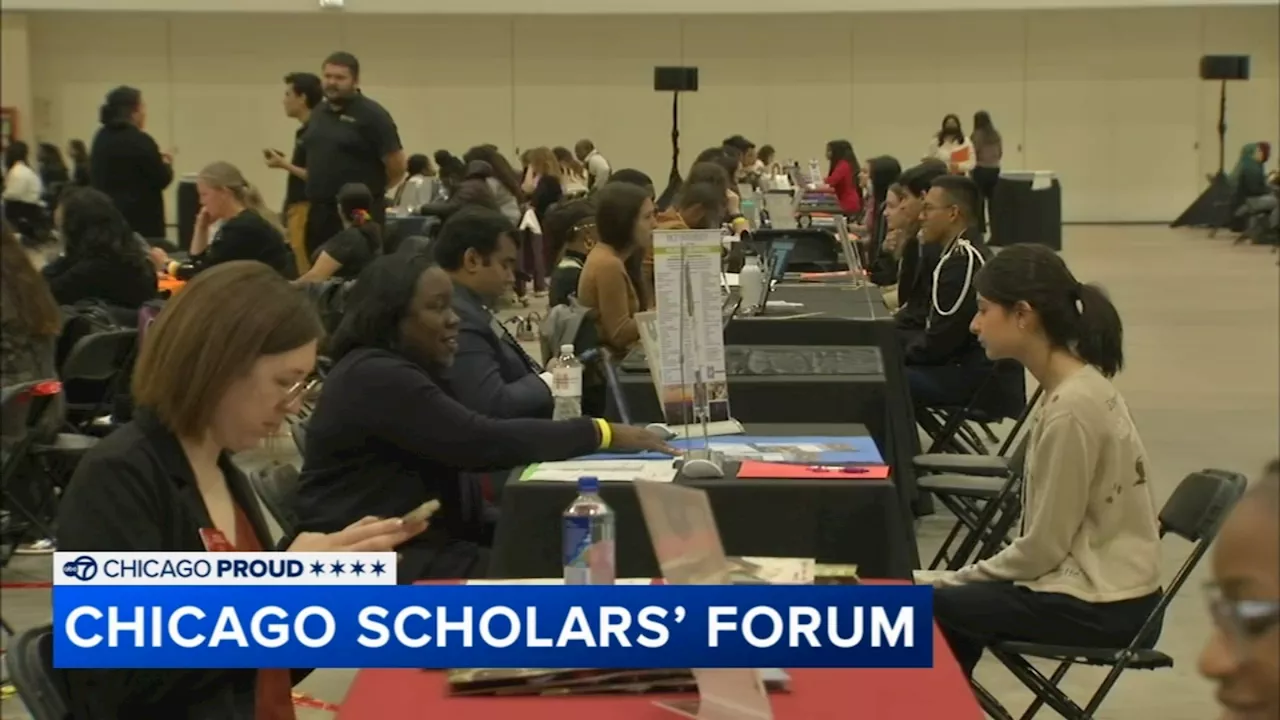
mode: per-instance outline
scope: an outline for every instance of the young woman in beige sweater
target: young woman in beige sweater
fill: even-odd
[[[1018,360],[1038,381],[1045,394],[1028,431],[1020,535],[1000,553],[956,571],[920,572],[918,579],[935,585],[935,618],[966,673],[971,674],[986,647],[999,641],[1025,641],[1088,647],[1126,647],[1160,599],[1160,553],[1157,508],[1152,495],[1147,454],[1125,402],[1109,380],[1123,367],[1122,324],[1115,308],[1100,287],[1078,282],[1058,255],[1041,245],[1014,245],[990,259],[974,279],[980,305],[971,326],[990,358]]]

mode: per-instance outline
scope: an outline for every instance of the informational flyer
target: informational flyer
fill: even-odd
[[[660,231],[654,232],[654,270],[657,305],[657,343],[659,347],[660,395],[666,422],[675,426],[730,420],[722,318],[721,283],[721,233],[719,229]]]

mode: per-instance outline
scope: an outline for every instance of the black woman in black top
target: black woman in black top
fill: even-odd
[[[136,309],[158,295],[156,268],[118,209],[107,195],[90,188],[76,187],[64,193],[54,216],[64,244],[64,255],[45,265],[42,271],[59,305],[73,305],[85,300],[97,300],[114,307]]]

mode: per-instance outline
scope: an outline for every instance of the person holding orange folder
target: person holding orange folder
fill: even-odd
[[[943,120],[942,127],[930,142],[923,159],[928,160],[935,159],[946,163],[951,174],[966,175],[976,166],[976,154],[971,140],[964,134],[959,117],[949,113]]]

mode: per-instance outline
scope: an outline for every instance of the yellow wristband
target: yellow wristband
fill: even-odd
[[[176,276],[176,270],[180,267],[180,263],[177,261],[170,261],[166,269],[169,275]]]
[[[612,439],[612,431],[610,423],[604,419],[596,418],[594,420],[600,435],[600,449],[607,449],[611,447]]]

